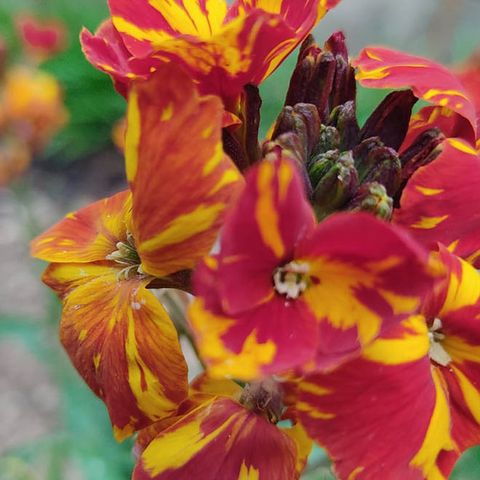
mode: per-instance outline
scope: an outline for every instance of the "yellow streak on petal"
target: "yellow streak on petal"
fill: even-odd
[[[454,273],[451,274],[446,298],[443,306],[438,316],[441,318],[449,312],[454,311],[466,306],[473,305],[480,299],[480,276],[476,269],[462,259],[458,259],[461,266],[461,272],[460,277]]]
[[[473,155],[477,155],[477,153],[475,149],[465,142],[459,139],[453,138],[449,139],[448,140],[448,141],[453,147],[462,152],[465,153]]]
[[[132,436],[135,430],[134,429],[131,424],[127,424],[124,428],[120,428],[117,426],[113,425],[113,430],[114,438],[119,442],[123,440]]]
[[[446,220],[449,216],[450,215],[443,215],[445,216],[429,217],[422,217],[415,223],[411,225],[412,228],[427,229],[431,229],[436,227],[441,223]]]
[[[203,11],[198,0],[185,0],[181,3],[170,0],[149,0],[149,2],[156,10],[160,12],[171,28],[182,34],[199,36],[203,38],[209,38],[215,32],[220,30],[227,11],[227,6],[225,1],[221,0],[209,0],[206,5],[207,12]]]
[[[259,480],[260,476],[259,475],[259,470],[255,469],[253,466],[247,467],[246,463],[242,463],[238,478],[238,480]]]
[[[233,169],[228,169],[230,170],[225,171],[222,176],[219,180],[209,192],[209,195],[212,195],[216,193],[220,190],[227,185],[234,183],[238,181],[240,177],[240,175],[237,171]]]
[[[84,341],[87,336],[88,332],[88,330],[86,329],[82,329],[79,334],[78,336],[78,340],[81,342]]]
[[[432,375],[436,392],[436,400],[431,419],[421,447],[410,463],[411,466],[419,468],[427,480],[440,480],[445,478],[436,465],[436,461],[439,453],[443,450],[455,450],[455,445],[450,434],[450,418],[449,407],[445,392],[437,369],[432,369]]]
[[[388,77],[390,74],[388,67],[378,67],[380,68],[373,69],[368,71],[359,69],[355,77],[358,81],[365,80],[379,80]]]
[[[205,309],[201,299],[197,299],[191,305],[189,311],[189,318],[196,335],[198,345],[203,358],[207,360],[210,366],[209,373],[214,377],[230,376],[239,379],[249,380],[261,377],[261,366],[270,364],[276,353],[276,346],[271,340],[264,343],[258,343],[255,330],[245,339],[241,352],[236,353],[226,348],[221,339],[222,335],[234,324],[234,320],[224,317],[217,316]]]
[[[125,138],[125,151],[126,173],[127,179],[129,182],[133,182],[137,173],[138,159],[138,151],[141,133],[141,116],[138,101],[138,95],[135,89],[132,89],[129,95],[128,101],[127,118],[127,126]]]
[[[216,429],[206,435],[201,428],[202,419],[195,419],[188,423],[177,428],[172,428],[167,433],[152,441],[143,453],[141,458],[145,469],[152,478],[167,470],[177,469],[188,463],[197,454],[230,426],[235,419],[235,415],[229,418]]]
[[[450,365],[458,379],[463,396],[469,410],[474,418],[476,422],[480,424],[480,393],[478,389],[479,387],[474,385],[454,364]],[[480,361],[480,357],[477,357],[477,361]]]
[[[331,389],[314,384],[305,381],[301,381],[298,385],[299,389],[305,392],[314,394],[318,396],[322,396],[330,394],[332,391]]]
[[[115,27],[119,32],[124,33],[140,41],[148,41],[152,43],[162,43],[172,37],[167,32],[159,30],[153,29],[143,29],[138,27],[134,24],[126,20],[122,17],[118,16],[112,16],[112,21]]]
[[[139,409],[152,419],[160,419],[166,412],[175,410],[177,405],[166,397],[163,393],[163,389],[157,377],[148,367],[140,355],[138,350],[135,333],[135,321],[132,310],[128,310],[128,327],[125,348],[128,365],[128,380],[132,391],[136,399]]]
[[[331,419],[336,417],[336,414],[329,412],[324,412],[317,410],[311,404],[301,401],[295,402],[295,409],[301,411],[307,412],[310,417],[314,419],[319,419],[326,420]]]
[[[367,56],[371,59],[382,62],[383,60],[380,56],[375,53],[374,53],[369,49],[365,49],[365,52]]]
[[[385,338],[377,339],[363,350],[362,357],[370,361],[387,365],[395,365],[412,362],[422,358],[428,353],[430,345],[428,335],[428,331],[424,317],[420,315],[414,315],[401,323],[407,328],[401,338]]]
[[[426,196],[432,196],[437,195],[444,192],[444,189],[437,189],[419,186],[420,185],[416,185],[415,188],[421,193]]]
[[[468,99],[468,98],[465,94],[460,91],[452,89],[443,90],[441,89],[430,89],[422,96],[426,100],[432,99],[432,98],[440,95],[453,96],[458,96],[463,98]]]
[[[419,297],[416,297],[401,295],[379,288],[378,291],[387,301],[391,306],[394,314],[400,314],[409,313],[417,311],[420,306],[421,301]]]
[[[265,161],[259,166],[257,183],[258,193],[258,198],[255,210],[255,217],[262,239],[267,246],[271,248],[275,255],[280,258],[284,255],[285,249],[279,229],[279,220],[278,213],[275,207],[274,200],[274,190],[273,186],[275,170],[272,163]]]
[[[287,162],[282,162],[280,165],[278,176],[279,174],[279,197],[281,202],[285,201],[291,181],[293,177],[293,171],[291,165],[286,163]]]
[[[170,102],[161,112],[160,121],[167,121],[171,119],[173,115],[174,110],[173,103]]]
[[[102,354],[98,353],[94,355],[93,360],[94,366],[96,371],[97,370],[98,370],[100,363],[101,359],[101,355]]]
[[[297,451],[296,460],[296,470],[300,475],[304,468],[312,449],[313,443],[312,439],[310,438],[305,430],[299,422],[291,427],[287,428],[280,428],[289,438],[293,440],[296,446]]]
[[[480,250],[477,250],[467,257],[465,259],[468,263],[472,264],[476,263],[476,262],[480,256]]]
[[[163,231],[151,238],[142,242],[137,246],[141,256],[141,252],[150,252],[163,247],[179,243],[209,229],[217,219],[219,215],[225,208],[225,203],[218,203],[209,205],[200,205],[194,210],[188,213],[176,217]]]
[[[452,242],[452,243],[448,245],[447,249],[451,252],[455,252],[456,249],[458,245],[460,240],[458,239]]]
[[[375,267],[369,272],[350,264],[329,258],[316,257],[312,259],[298,259],[299,262],[304,262],[310,265],[310,274],[318,279],[318,283],[311,285],[304,293],[303,297],[318,320],[327,320],[333,327],[343,330],[357,327],[359,340],[362,345],[367,344],[377,336],[381,326],[382,320],[380,316],[366,307],[363,303],[358,300],[355,293],[355,289],[360,286],[364,286],[368,288],[376,288],[376,282]]]
[[[358,476],[365,468],[366,467],[361,466],[357,466],[350,474],[349,473],[348,480],[355,480]]]
[[[212,156],[205,164],[201,173],[205,176],[209,175],[222,161],[225,155],[223,149],[222,143],[218,142],[215,147],[214,152]]]
[[[442,345],[448,353],[455,363],[462,363],[466,361],[473,362],[480,364],[480,346],[472,345],[466,342],[463,338],[456,336],[451,335],[447,335],[443,341],[442,339]]]

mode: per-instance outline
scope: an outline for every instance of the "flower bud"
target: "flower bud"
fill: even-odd
[[[358,142],[359,128],[356,116],[355,105],[354,101],[349,101],[336,107],[331,114],[329,124],[333,126],[338,130],[341,140],[340,147],[343,151],[352,149]]]
[[[394,149],[398,150],[402,144],[408,130],[412,109],[417,99],[410,90],[391,92],[380,104],[369,117],[360,132],[359,138],[362,140],[372,137],[379,137],[385,145]]]
[[[356,193],[359,183],[357,172],[355,168],[353,159],[350,152],[345,152],[340,155],[339,159],[327,172],[320,180],[316,186],[313,193],[313,206],[319,221],[335,211],[341,209],[350,198]]]
[[[371,182],[377,182],[383,185],[389,195],[393,196],[399,188],[401,181],[401,165],[400,160],[396,151],[388,147],[383,146],[374,149],[369,153],[368,160],[370,167],[369,169],[364,171],[362,176],[359,172],[362,183]]]
[[[382,219],[389,220],[391,217],[393,210],[393,202],[392,198],[388,196],[387,192],[384,186],[377,182],[371,182],[361,185],[360,187],[345,209],[352,211],[364,211],[369,212]]]
[[[413,141],[411,146],[409,147],[401,154],[400,159],[402,166],[402,179],[404,182],[408,180],[413,173],[419,168],[431,162],[439,155],[440,151],[437,147],[445,140],[445,135],[437,128],[433,128],[423,132]]]
[[[318,141],[321,124],[316,108],[313,104],[298,103],[294,107],[288,106],[284,107],[278,118],[271,138],[275,140],[282,134],[291,132],[297,135],[304,149],[302,156],[305,160],[309,158]]]

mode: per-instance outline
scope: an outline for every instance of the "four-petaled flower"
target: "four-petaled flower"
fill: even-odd
[[[429,263],[427,252],[418,247],[399,230],[366,214],[338,214],[316,226],[313,212],[305,197],[303,186],[294,164],[280,156],[273,160],[264,160],[247,174],[245,191],[226,218],[217,255],[207,258],[198,269],[194,281],[194,290],[198,297],[190,309],[190,318],[201,352],[214,375],[229,375],[247,380],[267,375],[280,373],[294,367],[330,369],[354,355],[407,316],[418,311],[423,297],[432,286],[435,266]]]

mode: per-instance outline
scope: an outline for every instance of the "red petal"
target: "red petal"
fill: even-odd
[[[444,143],[443,152],[431,163],[417,170],[408,182],[401,197],[400,208],[394,212],[393,221],[407,229],[419,241],[428,247],[434,247],[437,241],[445,244],[452,252],[474,264],[480,266],[480,215],[477,207],[480,202],[480,159],[476,151],[466,143],[458,139],[450,139]]]
[[[117,250],[116,243],[122,241],[126,241],[127,235],[127,227],[129,223],[131,211],[131,199],[129,190],[125,190],[113,196],[100,200],[72,213],[33,240],[31,246],[31,255],[46,261],[63,263],[104,261],[109,254]]]
[[[469,96],[459,79],[445,67],[428,59],[380,47],[368,47],[361,51],[354,63],[358,69],[357,78],[363,86],[374,88],[399,88],[410,87],[417,97],[439,106],[446,107],[459,114],[469,122],[472,130],[473,137],[467,139],[473,141],[476,137],[477,125],[475,108],[471,101]]]
[[[126,159],[127,177],[131,184],[133,199],[133,226],[137,250],[141,258],[144,271],[156,276],[164,276],[179,270],[192,268],[198,260],[209,252],[216,238],[223,219],[223,214],[243,184],[243,178],[231,161],[223,152],[221,138],[223,106],[217,97],[200,97],[191,78],[173,65],[164,65],[148,82],[138,83],[129,95],[128,121],[126,139]]]
[[[137,430],[174,413],[180,403],[187,395],[187,368],[179,346],[176,330],[164,309],[156,298],[145,286],[148,280],[117,280],[118,270],[96,265],[80,264],[51,264],[44,277],[45,282],[63,293],[63,308],[60,332],[61,340],[75,367],[93,391],[106,403],[117,439],[122,439]],[[57,286],[65,284],[63,289]]]

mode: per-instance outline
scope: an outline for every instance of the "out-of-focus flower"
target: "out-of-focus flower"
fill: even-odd
[[[250,1],[238,0],[228,7],[226,0],[215,0],[187,2],[180,0],[164,3],[154,3],[143,0],[110,0],[111,19],[104,23],[94,36],[85,29],[81,37],[84,52],[91,63],[112,76],[119,91],[125,93],[131,80],[135,78],[146,78],[163,62],[173,61],[182,64],[199,84],[200,92],[217,94],[223,98],[228,109],[232,110],[230,103],[235,102],[245,84],[258,84],[275,70],[282,61],[305,37],[328,10],[337,4],[340,0],[285,0],[274,2],[260,0]]]
[[[225,221],[218,254],[207,258],[197,270],[194,285],[197,297],[190,310],[190,319],[203,358],[207,361],[211,373],[216,376],[226,375],[248,380],[282,372],[295,367],[310,369],[331,369],[358,353],[380,335],[420,308],[422,298],[432,286],[436,267],[428,261],[427,254],[399,230],[366,214],[335,215],[316,226],[312,209],[304,195],[303,186],[293,163],[280,157],[273,159],[266,159],[248,173],[246,189]]]
[[[334,463],[334,468],[340,480],[381,478],[387,471],[390,478],[413,479],[447,479],[455,462],[463,451],[480,442],[480,353],[480,278],[478,272],[470,265],[441,248],[438,256],[448,271],[447,281],[432,296],[424,306],[423,315],[412,316],[364,349],[360,357],[342,366],[332,373],[308,375],[291,386],[293,394],[290,399],[300,421],[311,437],[325,446]]]
[[[8,125],[8,130],[28,145],[33,152],[43,149],[57,131],[66,123],[68,115],[63,102],[63,93],[57,80],[49,74],[26,66],[15,66],[5,72],[4,80],[0,88],[0,100],[4,126]]]
[[[21,39],[25,53],[37,62],[41,62],[60,52],[66,48],[66,27],[57,19],[42,20],[30,15],[21,15],[16,20],[17,30]]]
[[[191,386],[191,397],[179,410],[176,417],[154,425],[138,434],[137,446],[140,456],[132,478],[136,480],[188,480],[195,478],[202,480],[249,479],[254,478],[270,480],[297,480],[303,469],[312,444],[300,426],[276,427],[283,410],[278,383],[268,380],[242,388],[230,380],[213,380],[202,374]]]
[[[74,365],[94,392],[104,400],[108,408],[116,436],[120,439],[175,411],[186,394],[186,369],[174,326],[160,303],[147,288],[156,277],[163,278],[191,267],[212,248],[226,208],[242,184],[241,176],[223,151],[220,137],[223,109],[221,102],[215,97],[200,97],[192,80],[173,65],[165,65],[149,83],[142,83],[132,89],[129,98],[126,144],[126,168],[130,189],[90,205],[67,217],[35,239],[32,244],[32,255],[52,263],[44,274],[44,281],[59,294],[63,302],[61,339]]]
[[[0,187],[5,186],[12,180],[22,174],[27,169],[31,162],[31,152],[24,142],[14,136],[9,136],[3,135],[0,141]]]

